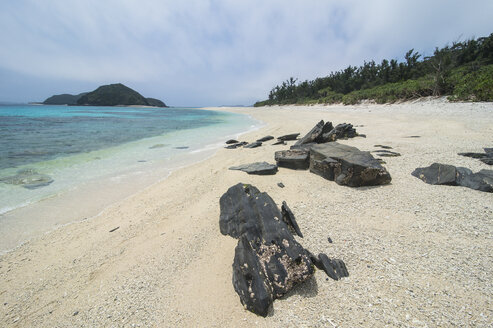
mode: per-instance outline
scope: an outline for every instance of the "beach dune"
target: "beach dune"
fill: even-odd
[[[258,108],[214,108],[250,115],[266,124],[261,129],[239,137],[241,141],[253,141],[267,135],[277,136],[299,132],[304,135],[320,120],[351,123],[366,137],[339,141],[366,151],[378,150],[374,145],[387,145],[403,156],[385,158],[385,166],[392,176],[392,184],[383,186],[356,188],[340,186],[307,171],[297,171],[281,168],[275,176],[256,176],[227,169],[232,166],[263,161],[274,163],[274,151],[287,149],[293,144],[272,146],[274,139],[257,148],[220,149],[213,157],[173,172],[167,179],[107,208],[97,216],[73,223],[37,237],[0,257],[0,327],[320,327],[443,326],[490,326],[493,322],[493,223],[493,194],[460,187],[429,185],[411,175],[412,170],[437,162],[471,168],[474,172],[491,167],[477,160],[457,155],[461,152],[481,152],[483,147],[493,147],[493,103],[452,103],[440,98],[390,105],[365,104],[354,106],[289,106]],[[232,286],[232,264],[237,241],[219,232],[219,198],[231,186],[240,182],[252,184],[269,194],[279,206],[285,200],[293,212],[305,238],[297,240],[313,253],[322,253],[345,260],[350,276],[335,282],[318,269],[313,277],[273,303],[273,308],[265,319],[245,310]],[[281,181],[286,188],[277,187]]]

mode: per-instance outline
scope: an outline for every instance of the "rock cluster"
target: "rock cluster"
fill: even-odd
[[[462,167],[457,167],[450,165],[437,163],[433,163],[431,166],[422,168],[415,169],[411,174],[416,177],[429,184],[436,185],[441,185],[462,186],[476,190],[487,192],[493,192],[493,170],[481,170],[474,174],[470,169]]]
[[[259,191],[256,187],[240,183],[229,188],[227,192],[220,197],[220,215],[219,224],[221,233],[238,239],[233,264],[233,286],[245,308],[252,312],[262,316],[266,316],[273,301],[285,294],[296,285],[310,278],[314,272],[314,265],[324,271],[330,276],[335,279],[349,275],[343,262],[339,260],[331,260],[324,254],[315,257],[295,240],[290,229],[301,235],[300,231],[293,214],[284,201],[281,212],[273,200],[267,193]]]

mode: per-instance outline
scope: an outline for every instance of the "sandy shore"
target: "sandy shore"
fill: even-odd
[[[252,327],[280,327],[483,326],[493,325],[493,194],[457,187],[428,185],[410,175],[415,168],[437,162],[468,167],[474,171],[492,168],[474,159],[458,156],[457,152],[482,151],[482,147],[493,147],[493,104],[451,104],[439,99],[393,105],[245,108],[218,109],[248,114],[266,123],[262,129],[243,136],[242,140],[252,141],[266,135],[279,135],[298,132],[305,133],[322,118],[336,123],[349,122],[368,137],[341,141],[364,150],[374,150],[374,144],[389,145],[403,156],[386,159],[386,167],[393,177],[392,185],[358,189],[340,186],[308,172],[282,169],[274,176],[251,176],[239,171],[227,170],[230,166],[259,161],[274,162],[274,152],[290,146],[273,146],[271,141],[256,149],[219,150],[212,158],[174,172],[169,178],[109,207],[96,217],[72,224],[36,238],[0,258],[0,327]],[[279,205],[285,199],[296,216],[305,239],[298,239],[306,249],[344,259],[351,276],[340,281],[328,280],[323,272],[317,271],[314,277],[274,303],[273,312],[265,319],[243,309],[231,283],[232,265],[236,241],[219,233],[219,197],[231,186],[239,182],[250,183],[269,193]],[[277,182],[283,182],[285,188],[278,188]]]

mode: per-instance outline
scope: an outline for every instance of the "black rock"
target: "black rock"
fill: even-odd
[[[238,142],[238,143],[227,145],[229,146],[227,146],[223,148],[230,149],[236,149],[236,148],[249,144],[246,142]]]
[[[345,145],[334,142],[324,144],[314,145],[310,148],[310,171],[336,183],[353,187],[390,184],[391,180],[391,176],[381,164],[368,152],[361,151],[355,147]]]
[[[296,233],[299,237],[303,238],[303,234],[302,234],[300,229],[292,212],[285,201],[283,201],[282,204],[281,208],[282,218],[284,222],[285,222],[292,232]]]
[[[277,183],[277,184],[280,188],[284,188],[286,186],[281,182]]]
[[[483,158],[488,157],[486,153],[478,153],[470,152],[467,152],[463,153],[458,153],[458,155],[462,156],[469,157],[477,159],[479,159]]]
[[[190,147],[186,146],[178,146],[173,148],[183,150],[185,149],[188,149]]]
[[[480,159],[480,161],[488,165],[493,165],[493,157],[486,157],[488,158],[484,158]]]
[[[300,134],[301,133],[294,133],[292,134],[284,135],[277,138],[279,141],[283,141],[296,140],[297,138]]]
[[[399,153],[387,150],[382,150],[384,149],[380,150],[372,151],[374,153],[378,156],[383,157],[397,157],[402,155]]]
[[[418,168],[414,170],[411,174],[416,177],[420,179],[426,183],[434,185],[457,185],[457,175],[463,172],[469,174],[472,172],[463,171],[458,172],[455,166],[437,163],[433,163],[430,167]]]
[[[309,168],[309,151],[300,149],[294,149],[290,150],[276,151],[275,154],[275,159],[278,166],[293,169],[298,169],[305,170]]]
[[[329,243],[333,243],[332,239],[329,237],[328,236],[328,241]]]
[[[262,144],[262,142],[255,141],[257,142],[253,142],[244,146],[244,148],[253,148],[260,147]]]
[[[272,136],[266,136],[262,138],[255,140],[258,142],[263,142],[268,141],[274,139],[274,137]]]
[[[376,147],[386,149],[394,149],[390,146],[388,146],[377,144],[379,145],[374,145],[374,147]]]
[[[280,140],[276,142],[271,145],[286,145],[286,142],[282,140]]]
[[[229,144],[234,144],[239,143],[239,141],[232,139],[228,140],[224,143]]]
[[[356,131],[353,127],[352,124],[342,123],[340,124],[339,124],[329,132],[323,134],[320,138],[325,142],[336,141],[337,139],[348,138],[352,138],[356,136],[357,135]]]
[[[272,198],[266,193],[260,192],[256,187],[239,183],[229,189],[220,199],[220,218],[219,223],[221,233],[238,239],[233,266],[233,285],[243,305],[249,310],[261,316],[266,316],[273,301],[286,293],[297,284],[306,280],[313,275],[314,271],[308,252],[295,240],[286,224],[282,219],[282,215]]]
[[[328,121],[330,122],[326,122],[322,128],[322,130],[320,134],[314,141],[317,143],[324,143],[330,141],[327,136],[328,136],[330,132],[334,129],[332,122]]]
[[[266,163],[268,162],[256,162],[254,163],[246,164],[238,166],[231,167],[228,169],[233,170],[240,170],[249,174],[264,175],[272,175],[277,173],[278,169],[277,165]]]
[[[340,278],[349,276],[345,263],[341,260],[337,259],[330,259],[325,253],[320,253],[318,257],[314,256],[313,254],[309,253],[309,257],[312,262],[318,269],[322,270],[331,278],[335,280],[339,280]]]
[[[485,153],[478,153],[470,152],[462,153],[458,153],[458,155],[469,157],[473,158],[478,159],[482,162],[489,165],[493,165],[493,148],[484,148]]]
[[[437,163],[433,163],[430,167],[418,168],[411,173],[414,176],[429,184],[438,185],[442,185],[461,186],[484,192],[493,192],[493,170],[481,170],[474,174],[470,169],[462,167],[457,167],[450,165]]]
[[[324,126],[324,121],[322,120],[316,124],[307,134],[295,143],[295,145],[301,145],[309,143],[313,143],[322,133]]]

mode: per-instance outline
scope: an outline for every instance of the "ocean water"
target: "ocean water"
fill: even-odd
[[[7,235],[14,236],[13,240],[0,245],[0,252],[33,234],[25,234],[25,226],[29,225],[38,230],[49,230],[53,225],[67,223],[75,219],[80,208],[82,199],[89,206],[96,204],[95,210],[100,210],[111,203],[164,178],[174,169],[204,159],[224,144],[225,139],[237,137],[241,133],[254,129],[260,123],[245,115],[188,108],[85,107],[71,106],[48,106],[27,105],[23,106],[0,106],[0,237]],[[51,201],[55,198],[59,199],[57,211],[48,211],[43,215],[39,209],[36,216],[30,213],[20,216],[17,212],[28,205]],[[51,218],[63,207],[67,208],[64,220]],[[91,200],[91,194],[101,195]]]

